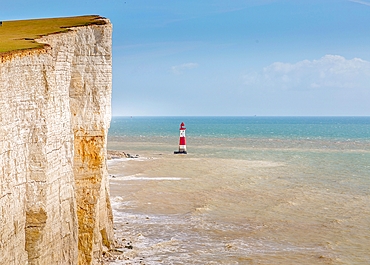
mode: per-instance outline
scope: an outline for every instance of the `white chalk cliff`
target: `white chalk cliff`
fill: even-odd
[[[97,264],[102,252],[110,248],[113,241],[113,223],[109,197],[108,176],[106,162],[106,144],[111,115],[112,59],[111,46],[112,26],[107,19],[102,25],[91,25],[72,28],[69,32],[47,35],[37,41],[48,44],[42,49],[29,50],[0,55],[0,264]]]

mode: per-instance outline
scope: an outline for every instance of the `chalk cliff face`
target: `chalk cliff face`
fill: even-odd
[[[107,19],[105,25],[92,25],[73,28],[68,32],[43,37],[37,41],[49,44],[43,49],[22,51],[0,56],[0,226],[0,264],[96,264],[103,250],[110,247],[113,241],[112,212],[110,207],[106,161],[106,148],[107,134],[110,122],[110,105],[112,70],[111,41],[112,27]]]

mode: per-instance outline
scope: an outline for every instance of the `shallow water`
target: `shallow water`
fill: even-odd
[[[177,142],[176,136],[156,136],[114,135],[109,138],[109,148],[140,155],[140,159],[109,160],[111,195],[117,239],[124,245],[130,244],[132,248],[123,248],[125,259],[111,264],[370,264],[370,165],[370,142],[365,138],[346,139],[342,138],[308,137],[232,137],[188,136],[188,155],[173,155]]]

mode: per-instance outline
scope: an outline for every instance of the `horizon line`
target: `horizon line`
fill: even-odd
[[[370,115],[113,115],[110,117],[369,117],[370,119]]]

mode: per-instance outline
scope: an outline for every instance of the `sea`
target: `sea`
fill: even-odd
[[[132,158],[117,158],[108,161],[110,188],[116,238],[119,246],[108,264],[370,264],[370,117],[249,117],[113,117],[108,137],[108,149],[123,151]],[[185,122],[187,155],[174,154],[179,145],[179,126]]]

